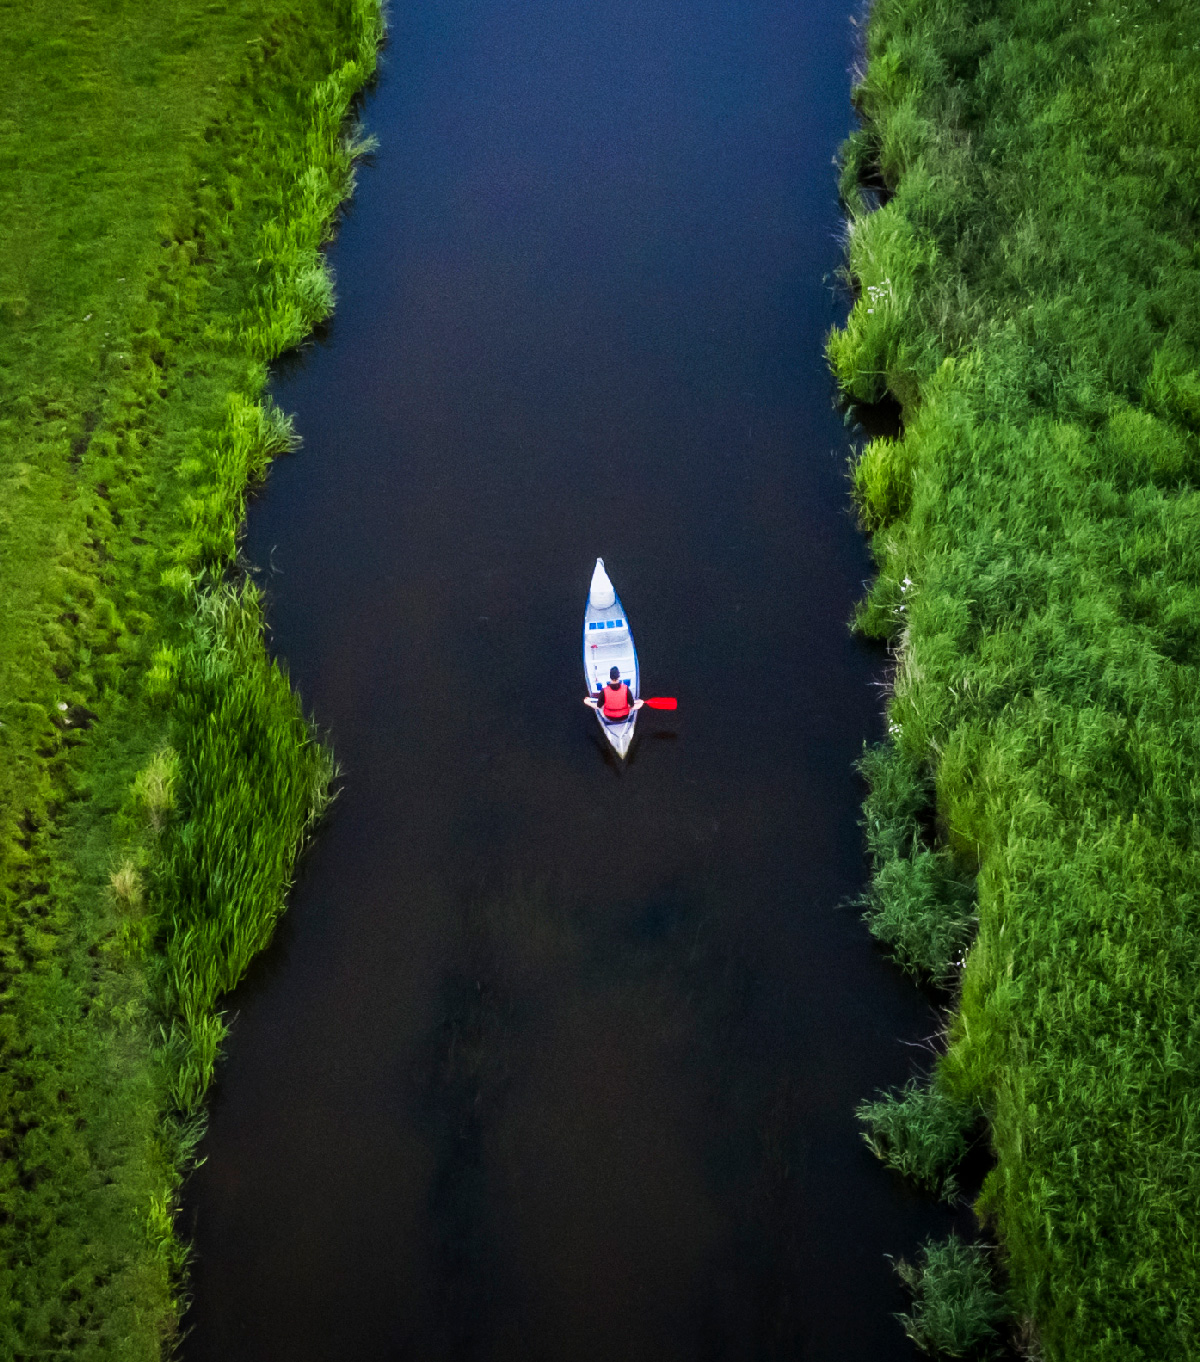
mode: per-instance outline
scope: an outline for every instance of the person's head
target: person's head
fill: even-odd
[[[619,669],[616,665],[610,668],[610,681],[615,682],[619,681],[620,675]]]

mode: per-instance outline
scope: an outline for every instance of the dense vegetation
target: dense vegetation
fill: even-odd
[[[927,1241],[915,1265],[902,1259],[897,1265],[900,1276],[913,1294],[912,1311],[899,1317],[907,1334],[923,1351],[947,1358],[978,1358],[995,1355],[1007,1313],[1006,1303],[993,1281],[986,1249],[980,1244],[966,1244],[952,1233],[944,1242]]]
[[[875,0],[857,98],[865,123],[848,146],[842,189],[850,210],[849,267],[861,290],[845,329],[830,337],[830,359],[847,394],[869,402],[889,389],[903,404],[904,436],[870,444],[855,468],[855,491],[880,570],[858,623],[895,647],[889,745],[869,758],[869,822],[878,869],[868,911],[911,970],[961,988],[935,1090],[987,1114],[997,1161],[979,1204],[998,1232],[1017,1312],[1034,1320],[1044,1358],[1149,1362],[1200,1357],[1200,1237],[1192,1210],[1200,1198],[1200,462],[1200,11],[1186,0]],[[975,876],[977,932],[960,967],[973,915],[965,891]],[[931,1109],[910,1092],[903,1102],[922,1121]]]
[[[333,287],[319,251],[361,149],[341,129],[348,102],[374,69],[380,13],[372,0],[176,0],[171,5],[65,3],[58,6],[4,4],[0,18],[0,528],[0,1100],[0,1356],[158,1358],[176,1331],[185,1252],[173,1233],[177,1183],[200,1132],[200,1105],[224,1031],[218,1003],[272,932],[301,838],[327,796],[332,764],[305,724],[283,673],[265,657],[257,592],[232,574],[247,485],[293,440],[288,422],[260,401],[267,360],[300,340],[331,308]]]

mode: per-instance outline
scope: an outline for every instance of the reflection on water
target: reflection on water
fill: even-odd
[[[869,563],[847,506],[846,438],[820,348],[837,306],[826,280],[840,262],[832,153],[848,126],[849,11],[832,0],[419,0],[394,11],[388,63],[366,117],[382,146],[333,251],[341,302],[334,327],[275,387],[306,439],[303,452],[278,464],[251,515],[247,551],[263,569],[274,643],[345,767],[345,789],[310,855],[277,940],[242,989],[207,1140],[186,1208],[198,1248],[187,1362],[493,1359],[617,1362],[756,1358],[875,1362],[913,1355],[890,1315],[902,1302],[885,1255],[904,1253],[951,1217],[906,1191],[862,1147],[851,1112],[876,1087],[902,1081],[936,1020],[842,906],[863,883],[854,757],[878,731],[881,658],[845,630]],[[676,713],[643,712],[630,760],[619,763],[581,700],[577,631],[595,556],[604,555],[635,623],[646,690],[679,695]]]

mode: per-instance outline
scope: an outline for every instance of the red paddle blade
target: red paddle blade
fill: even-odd
[[[652,697],[644,700],[644,705],[649,708],[663,710],[673,710],[677,709],[677,699],[673,697]]]

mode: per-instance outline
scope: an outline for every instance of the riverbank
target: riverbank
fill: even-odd
[[[1193,1307],[1200,1256],[1187,1208],[1200,1190],[1197,1005],[1200,1000],[1200,853],[1194,825],[1200,794],[1200,262],[1196,250],[1200,25],[1193,8],[1173,0],[1060,7],[1016,0],[972,10],[879,0],[868,23],[866,68],[856,94],[865,125],[848,145],[843,188],[850,212],[849,268],[862,290],[829,355],[846,394],[870,402],[890,390],[904,406],[904,436],[869,444],[855,470],[855,491],[880,569],[858,622],[896,649],[889,746],[869,759],[868,825],[877,869],[868,913],[878,933],[914,973],[961,989],[934,1090],[988,1117],[996,1160],[978,1207],[997,1232],[1026,1339],[1047,1359],[1162,1359],[1200,1356],[1200,1330]]]
[[[332,760],[312,737],[282,672],[266,659],[256,590],[231,583],[246,489],[293,440],[287,420],[260,402],[268,360],[301,340],[333,306],[332,284],[319,253],[360,151],[341,127],[349,102],[374,69],[379,7],[369,1],[247,0],[158,11],[30,10],[7,17],[0,116],[0,382],[4,504],[0,571],[6,607],[0,639],[0,861],[4,904],[0,920],[0,1347],[6,1355],[157,1358],[176,1333],[187,1252],[174,1235],[175,1192],[201,1130],[203,1097],[223,1031],[218,1001],[270,935],[303,834],[326,800]]]

